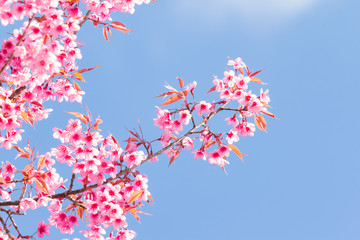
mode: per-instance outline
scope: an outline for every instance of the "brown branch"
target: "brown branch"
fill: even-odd
[[[15,99],[18,95],[20,95],[22,91],[26,89],[26,86],[22,86],[18,88],[9,96],[10,101],[11,100]]]
[[[14,227],[18,234],[18,237],[24,238],[24,237],[20,232],[17,225],[14,220],[12,216],[11,217],[11,213],[7,212],[8,215],[10,220],[11,220],[12,223]]]
[[[171,148],[180,142],[185,138],[190,135],[191,135],[198,132],[195,131],[206,124],[205,123],[211,119],[218,113],[224,109],[222,108],[228,104],[226,103],[225,103],[215,111],[211,113],[208,117],[199,124],[194,127],[188,132],[184,135],[175,141],[171,143],[157,152],[149,156],[141,162],[138,166],[134,166],[130,168],[127,168],[121,171],[114,177],[110,177],[105,180],[102,184],[95,184],[88,186],[75,190],[70,190],[70,189],[64,192],[52,195],[46,197],[53,199],[66,198],[70,195],[82,193],[88,190],[107,184],[116,179],[126,175],[132,171],[132,170],[148,161],[153,158],[161,154],[165,151]],[[20,204],[20,200],[15,200],[17,201],[8,201],[0,202],[0,206],[9,206],[18,205]],[[40,198],[38,197],[33,199],[35,200],[36,201]]]
[[[79,25],[80,27],[81,28],[84,23],[88,20],[91,13],[91,9],[90,11],[89,9],[85,16],[83,20],[81,21]],[[76,31],[75,34],[77,33]]]
[[[4,220],[0,215],[0,222],[1,222],[6,233],[9,237],[10,239],[15,240],[16,240],[16,238],[10,234],[10,230],[8,229]]]

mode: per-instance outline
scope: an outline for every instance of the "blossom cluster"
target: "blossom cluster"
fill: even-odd
[[[0,0],[0,19],[3,26],[27,19],[19,29],[15,29],[9,38],[2,40],[0,52],[0,128],[4,132],[0,132],[0,146],[9,149],[21,140],[22,126],[23,122],[33,125],[35,123],[47,117],[51,109],[47,109],[42,105],[47,101],[52,100],[76,102],[81,102],[84,93],[76,82],[83,79],[76,63],[82,57],[76,35],[84,21],[88,19],[93,21],[95,25],[99,24],[108,25],[123,31],[129,30],[120,23],[115,21],[112,25],[102,21],[111,20],[111,13],[118,11],[133,14],[135,5],[148,4],[151,0],[115,0],[111,1],[89,0],[82,1],[85,6],[81,7],[79,1],[65,0],[30,0],[24,1]],[[87,15],[82,12],[84,8],[89,11]]]
[[[179,140],[174,134],[179,134],[183,129],[183,125],[187,125],[191,119],[193,127],[187,136],[181,139],[179,143],[166,150],[171,163],[184,148],[188,150],[194,148],[194,139],[188,136],[195,134],[199,133],[198,138],[200,142],[201,146],[193,151],[195,159],[208,159],[209,163],[218,165],[223,168],[228,163],[227,158],[231,150],[237,149],[232,143],[239,141],[239,136],[254,136],[255,124],[248,121],[250,118],[254,117],[256,123],[262,131],[266,129],[266,123],[261,115],[266,114],[275,117],[266,109],[270,100],[268,94],[268,90],[264,91],[261,88],[259,96],[253,94],[251,90],[248,90],[250,82],[255,82],[263,84],[259,79],[254,77],[261,71],[251,73],[245,63],[240,58],[228,60],[228,65],[233,67],[233,70],[226,70],[222,78],[215,77],[213,81],[214,87],[208,91],[215,91],[219,93],[219,100],[211,103],[204,101],[197,102],[194,100],[192,102],[188,99],[188,95],[192,95],[194,99],[194,89],[197,85],[196,82],[188,86],[183,91],[183,80],[178,77],[181,88],[181,91],[177,91],[174,87],[166,86],[170,91],[158,96],[172,96],[161,105],[167,105],[182,100],[183,103],[180,108],[171,111],[158,107],[154,121],[155,126],[162,130],[161,143],[164,147]],[[232,125],[232,129],[225,134],[221,133],[217,134],[212,130],[208,122],[217,112],[226,110],[234,112],[233,116],[224,119],[228,124]],[[216,150],[210,152],[206,150],[217,144]],[[195,116],[200,116],[201,123],[196,124]],[[226,107],[236,102],[235,107],[232,108]],[[226,142],[223,140],[226,135]],[[200,133],[196,131],[202,129]]]
[[[87,229],[80,231],[87,239],[102,239],[111,240],[120,239],[129,240],[135,237],[135,232],[127,229],[126,213],[130,213],[138,220],[142,202],[150,202],[151,196],[147,184],[148,180],[146,176],[133,169],[142,163],[147,156],[141,151],[137,151],[137,146],[133,144],[125,150],[119,147],[118,141],[111,135],[104,138],[99,132],[98,124],[102,121],[98,118],[95,124],[91,124],[90,118],[87,127],[83,128],[81,121],[77,119],[70,119],[65,129],[54,128],[54,137],[58,139],[63,143],[44,155],[34,157],[34,150],[28,147],[23,149],[17,148],[19,157],[28,158],[30,163],[23,171],[19,172],[9,161],[1,166],[0,179],[2,183],[0,187],[0,198],[5,201],[12,201],[12,195],[17,196],[15,188],[16,184],[12,181],[17,173],[21,173],[26,181],[29,190],[22,197],[18,205],[13,208],[20,213],[24,213],[29,209],[33,210],[46,205],[49,211],[48,224],[43,221],[39,222],[38,233],[39,238],[50,234],[49,227],[54,226],[64,234],[73,234],[75,226],[79,226],[79,219],[88,218]],[[56,171],[55,166],[60,163],[65,164],[72,168],[73,175],[70,186],[84,186],[79,194],[71,194],[72,189],[68,189],[69,195],[59,198],[49,198],[65,188],[65,181]],[[114,230],[106,237],[107,231],[110,227]],[[7,187],[12,190],[10,195]]]
[[[47,118],[52,110],[44,106],[47,101],[67,101],[81,103],[84,94],[77,82],[84,81],[82,73],[95,68],[78,69],[77,61],[82,58],[79,42],[76,35],[85,21],[92,21],[94,25],[103,27],[103,33],[106,41],[111,27],[124,32],[130,31],[119,21],[109,22],[113,12],[134,13],[136,5],[148,4],[151,0],[0,0],[0,22],[4,26],[23,20],[9,37],[0,43],[0,147],[18,150],[17,157],[28,159],[28,164],[22,168],[7,161],[0,166],[0,212],[7,215],[6,221],[0,214],[0,239],[15,239],[9,229],[14,228],[18,234],[17,239],[33,239],[36,234],[40,238],[50,234],[52,228],[57,228],[62,234],[73,234],[78,227],[80,233],[90,240],[129,240],[135,237],[135,232],[128,229],[127,214],[131,213],[138,221],[143,203],[152,203],[147,176],[138,172],[137,167],[148,161],[154,162],[160,154],[165,153],[172,163],[184,149],[191,151],[196,159],[208,159],[209,163],[223,167],[228,163],[227,158],[232,150],[241,157],[241,153],[232,143],[237,142],[240,136],[254,136],[255,125],[261,130],[266,131],[266,123],[262,115],[275,116],[266,110],[270,101],[267,91],[261,89],[259,97],[248,89],[251,82],[264,84],[255,76],[261,71],[252,73],[240,58],[229,60],[228,64],[234,70],[227,70],[222,78],[215,78],[213,87],[208,92],[217,91],[220,98],[213,102],[195,101],[194,91],[198,83],[194,82],[184,87],[183,79],[178,78],[181,90],[165,85],[169,91],[158,96],[169,97],[162,105],[169,105],[179,101],[183,103],[176,109],[157,108],[154,124],[163,132],[157,140],[146,141],[142,132],[129,131],[126,147],[121,148],[117,139],[113,135],[103,136],[100,132],[99,125],[102,121],[98,117],[94,123],[89,110],[86,115],[70,112],[77,119],[70,119],[64,129],[53,128],[53,137],[62,142],[41,156],[29,144],[22,148],[15,146],[21,141],[24,130],[24,123],[32,125],[41,120]],[[39,222],[35,233],[23,236],[12,217],[42,207],[47,207],[50,216],[44,221]],[[233,127],[229,132],[217,133],[209,123],[212,118],[221,111],[233,112],[225,121]],[[68,169],[71,177],[57,171],[59,164]],[[156,152],[152,151],[154,141],[159,141],[162,147]],[[79,227],[81,220],[86,220],[86,230]],[[253,117],[255,124],[250,122]]]

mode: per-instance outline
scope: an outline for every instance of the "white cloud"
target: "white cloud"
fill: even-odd
[[[302,13],[309,9],[322,0],[180,0],[178,1],[177,11],[182,14],[188,14],[195,15],[204,19],[210,24],[218,24],[236,18],[242,20],[242,25],[246,25],[252,27],[272,27],[285,24],[299,16]]]

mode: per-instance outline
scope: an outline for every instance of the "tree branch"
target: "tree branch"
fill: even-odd
[[[53,199],[65,198],[69,196],[69,195],[82,193],[88,190],[107,184],[116,179],[126,175],[132,171],[132,170],[148,161],[153,158],[158,156],[164,152],[165,151],[171,148],[182,141],[182,140],[187,137],[197,132],[195,131],[206,124],[205,123],[211,119],[218,113],[223,110],[223,106],[224,107],[229,103],[226,103],[221,106],[215,111],[213,112],[199,124],[194,127],[190,130],[184,135],[175,141],[171,143],[157,152],[149,156],[141,162],[138,166],[134,166],[130,168],[127,168],[121,171],[114,177],[110,177],[105,180],[102,184],[95,184],[88,186],[75,190],[70,190],[70,189],[64,192],[52,195],[46,196],[47,197]],[[20,204],[20,200],[15,200],[17,201],[8,201],[0,202],[0,206],[9,206],[18,205]],[[38,197],[34,198],[32,198],[36,201],[40,198]]]

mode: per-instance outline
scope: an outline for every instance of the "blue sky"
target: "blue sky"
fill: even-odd
[[[202,161],[197,161],[188,153],[182,154],[170,168],[165,157],[160,158],[160,162],[143,166],[140,170],[149,177],[149,186],[155,202],[153,207],[148,206],[142,209],[153,216],[143,216],[140,224],[132,220],[129,227],[137,232],[137,239],[158,240],[238,239],[251,240],[321,240],[360,239],[360,156],[358,91],[360,84],[357,72],[359,68],[360,40],[359,16],[360,2],[353,0],[251,0],[182,0],[160,1],[156,4],[138,7],[134,15],[116,15],[113,20],[118,20],[134,31],[127,35],[114,30],[109,45],[103,38],[101,29],[92,27],[89,23],[81,30],[78,40],[87,44],[82,48],[83,60],[79,63],[81,67],[102,66],[83,75],[88,83],[80,85],[86,93],[84,101],[95,116],[100,115],[104,122],[101,126],[105,134],[108,130],[121,140],[127,137],[126,128],[135,128],[139,119],[148,139],[158,138],[160,132],[153,124],[156,108],[161,102],[153,97],[164,91],[162,83],[177,84],[176,77],[182,77],[185,82],[198,81],[197,99],[201,99],[204,93],[211,87],[213,75],[221,76],[226,67],[227,57],[241,57],[252,70],[266,69],[258,77],[269,84],[272,110],[279,119],[268,119],[268,134],[257,130],[255,136],[243,138],[235,145],[246,154],[245,164],[234,154],[229,158],[228,175],[224,174],[221,169]],[[30,140],[43,153],[59,142],[50,138],[52,127],[64,127],[69,116],[62,111],[82,111],[76,104],[56,104],[49,119],[38,124],[35,130],[28,129]],[[11,160],[15,155],[1,149],[3,156]],[[221,117],[213,123],[225,125]]]

